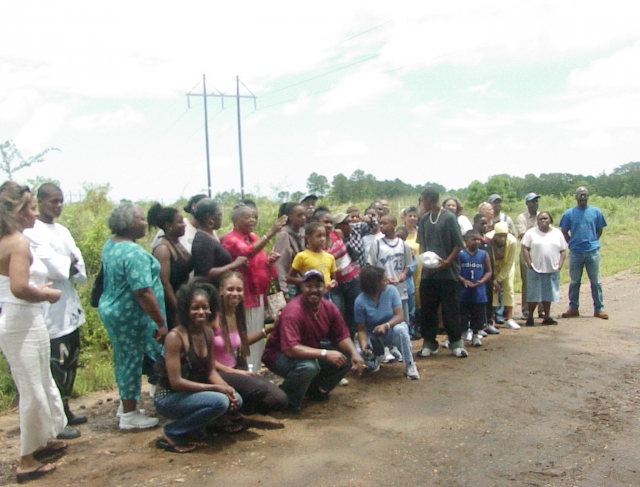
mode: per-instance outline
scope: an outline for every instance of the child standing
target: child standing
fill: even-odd
[[[290,271],[287,276],[287,284],[293,284],[300,285],[302,281],[302,275],[307,271],[311,269],[317,269],[324,275],[325,291],[329,291],[337,286],[337,282],[335,278],[336,272],[336,267],[335,258],[329,253],[323,250],[326,243],[326,231],[324,225],[318,222],[313,222],[305,225],[305,235],[307,242],[307,249],[295,255]]]
[[[460,296],[460,325],[462,334],[470,327],[473,333],[472,345],[477,347],[482,345],[480,332],[484,326],[487,297],[485,285],[491,278],[492,274],[490,258],[487,252],[479,248],[483,238],[477,230],[469,230],[465,235],[466,248],[461,250],[459,254],[461,291]]]
[[[409,320],[407,323],[409,326],[409,331],[412,339],[416,339],[416,335],[414,326],[416,311],[416,302],[415,283],[413,277],[417,267],[417,260],[415,251],[407,241],[409,233],[408,229],[404,226],[401,226],[396,229],[396,235],[410,248],[412,259],[412,263],[408,268],[406,283],[408,298],[408,308]]]

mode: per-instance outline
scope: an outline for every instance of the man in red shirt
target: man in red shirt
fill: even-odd
[[[329,399],[329,394],[352,367],[361,373],[365,365],[363,359],[357,351],[344,321],[338,309],[331,301],[323,299],[324,287],[324,278],[321,272],[312,268],[303,275],[300,294],[290,301],[281,312],[280,325],[271,333],[262,358],[263,363],[272,371],[285,379],[281,387],[287,393],[290,411],[299,413],[304,396],[313,401],[325,401]]]

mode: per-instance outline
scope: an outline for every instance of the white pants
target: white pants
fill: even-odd
[[[50,365],[50,342],[40,305],[27,305],[8,303],[2,303],[0,317],[0,346],[10,366],[12,376],[19,393],[21,456],[31,454],[38,448],[46,445],[49,440],[56,437],[65,427],[67,423],[60,394],[51,374]]]
[[[255,332],[260,331],[264,328],[264,307],[263,296],[259,296],[260,303],[259,307],[245,309],[246,322],[248,335]],[[265,340],[259,340],[259,341],[250,346],[250,356],[247,357],[247,364],[253,364],[253,371],[257,373],[261,366],[261,358],[265,348]]]

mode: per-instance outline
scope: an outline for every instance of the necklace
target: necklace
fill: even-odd
[[[433,216],[433,212],[430,212],[429,217],[430,223],[435,225],[438,221],[440,216],[441,215],[444,208],[442,207],[441,207],[435,220],[435,222],[432,218]]]

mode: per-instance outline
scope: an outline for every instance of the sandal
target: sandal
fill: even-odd
[[[156,441],[156,447],[163,450],[168,452],[181,454],[188,453],[192,452],[197,449],[197,445],[191,443],[181,444],[171,444],[167,439],[161,438]]]
[[[33,454],[34,460],[41,461],[48,458],[55,457],[59,456],[65,453],[68,445],[64,442],[59,441],[51,443],[41,449],[35,451]]]
[[[23,473],[16,472],[17,483],[21,484],[29,481],[37,479],[55,470],[56,466],[50,463],[42,464],[34,470],[27,472],[21,472]]]
[[[545,318],[542,322],[542,324],[547,325],[557,325],[558,323],[557,321],[550,317],[549,318]]]

